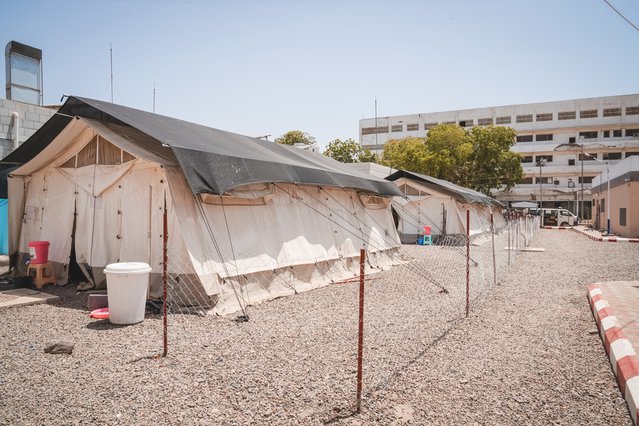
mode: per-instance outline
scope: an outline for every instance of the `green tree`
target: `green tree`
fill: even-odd
[[[344,141],[337,139],[329,142],[327,149],[322,153],[325,155],[343,163],[369,162],[377,162],[377,156],[369,151],[368,149],[364,149],[360,144],[349,138]]]
[[[388,141],[384,146],[384,150],[382,156],[382,163],[396,169],[401,169],[425,174],[427,169],[426,164],[428,154],[424,138],[408,137],[407,138]]]
[[[509,190],[523,178],[523,172],[520,155],[509,150],[515,142],[515,131],[511,128],[499,126],[489,126],[481,127],[472,127],[469,133],[472,143],[472,150],[468,159],[468,167],[471,172],[468,176],[468,186],[482,193],[489,194],[492,188],[497,188],[502,185]]]
[[[301,143],[310,145],[315,143],[315,138],[309,134],[298,130],[292,130],[279,137],[275,139],[275,142],[279,144],[289,145],[293,145],[297,143]]]
[[[394,168],[417,172],[453,182],[489,195],[492,188],[497,188],[503,185],[508,189],[520,181],[523,176],[519,155],[510,151],[511,146],[515,143],[515,133],[513,129],[500,126],[482,126],[466,130],[455,124],[443,124],[431,128],[426,138],[408,138],[390,141],[385,145],[382,162]]]

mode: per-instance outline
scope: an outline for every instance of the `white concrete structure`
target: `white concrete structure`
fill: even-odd
[[[57,108],[42,107],[21,102],[5,99],[0,99],[0,158],[4,158],[27,139],[33,135],[50,117],[56,113]]]
[[[628,95],[470,109],[453,111],[360,119],[360,142],[362,146],[380,155],[387,140],[411,137],[425,137],[429,128],[440,123],[455,123],[466,128],[478,125],[498,125],[512,127],[517,133],[517,142],[512,149],[521,155],[525,176],[522,182],[508,192],[496,192],[497,199],[505,202],[516,201],[540,201],[540,188],[544,207],[565,207],[577,213],[576,199],[583,193],[583,202],[579,213],[581,217],[590,218],[590,190],[592,179],[605,170],[604,159],[614,163],[639,152],[639,94]],[[584,154],[582,174],[581,150],[600,160],[596,161]],[[544,157],[548,161],[541,171],[538,162]]]

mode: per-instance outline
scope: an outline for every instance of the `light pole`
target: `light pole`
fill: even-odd
[[[543,200],[542,179],[542,167],[546,165],[547,161],[546,157],[542,157],[538,162],[537,164],[539,167],[539,176],[540,196],[540,200],[539,211],[541,216],[540,221],[540,226],[544,226],[544,215],[542,207],[543,207]]]
[[[568,188],[570,189],[571,197],[573,192],[572,189],[576,188],[575,187],[575,183],[572,178],[569,178],[568,181]],[[575,200],[575,208],[577,212],[577,217],[579,217],[578,202],[579,201]],[[579,194],[577,193],[576,193],[577,195]]]
[[[581,198],[580,205],[578,204],[578,211],[581,210],[581,214],[585,217],[584,206],[583,204],[584,194],[584,146],[582,142],[581,147],[581,157],[580,155],[581,163]],[[578,218],[579,216],[579,211],[577,214]],[[582,208],[580,209],[579,210],[579,205]],[[592,212],[591,214],[591,220],[592,218]]]
[[[596,157],[586,152],[582,153],[586,155],[594,160],[605,164],[606,168],[607,187],[606,206],[607,235],[610,235],[611,233],[610,215],[611,201],[610,182],[609,165],[609,160],[600,160]],[[581,159],[583,160],[583,154]]]

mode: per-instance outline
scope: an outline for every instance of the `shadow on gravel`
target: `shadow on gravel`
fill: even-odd
[[[113,324],[107,319],[101,319],[99,320],[93,320],[86,325],[86,329],[101,331],[109,330],[127,328],[138,324],[133,324],[119,325]]]

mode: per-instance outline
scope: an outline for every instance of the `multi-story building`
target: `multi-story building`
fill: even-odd
[[[387,140],[411,137],[425,137],[429,128],[441,123],[454,123],[466,128],[476,126],[495,125],[512,127],[516,133],[516,142],[512,150],[520,154],[525,175],[522,181],[509,191],[495,191],[496,198],[504,202],[521,201],[542,202],[544,207],[567,207],[585,218],[591,218],[591,196],[590,191],[592,179],[605,169],[605,162],[612,164],[633,155],[639,155],[639,94],[481,108],[440,112],[360,119],[360,142],[362,146],[380,155]]]

